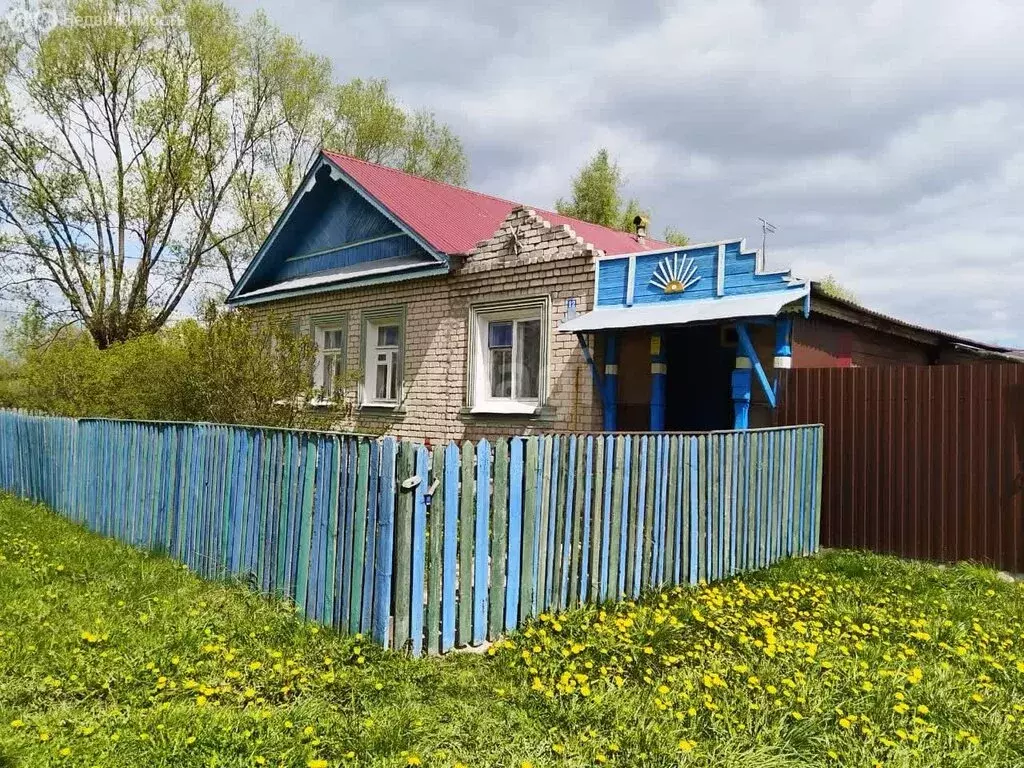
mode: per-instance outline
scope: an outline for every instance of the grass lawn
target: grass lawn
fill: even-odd
[[[0,496],[0,766],[346,766],[350,765],[525,766],[616,765],[799,766],[1024,766],[1024,587],[999,582],[990,571],[965,566],[945,569],[845,552],[785,563],[767,571],[702,589],[669,591],[632,603],[544,617],[485,654],[455,654],[443,659],[414,660],[303,623],[286,607],[253,594],[241,585],[202,582],[174,563],[86,533],[35,505]]]

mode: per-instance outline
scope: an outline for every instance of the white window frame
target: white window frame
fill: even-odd
[[[326,333],[332,331],[340,331],[342,335],[341,347],[337,349],[336,354],[340,363],[339,368],[343,375],[347,369],[347,351],[349,339],[348,314],[337,314],[315,315],[308,318],[308,332],[311,336],[316,348],[313,375],[313,387],[321,391],[311,400],[310,405],[333,405],[337,399],[338,392],[337,388],[338,382],[333,382],[335,389],[329,395],[325,390],[325,359],[324,338]]]
[[[376,313],[363,317],[363,375],[361,401],[362,407],[397,408],[403,399],[403,386],[404,312],[398,310],[387,313]],[[386,354],[390,356],[391,362],[389,369],[392,379],[391,383],[396,397],[381,399],[376,397],[377,385],[377,367],[379,354]],[[378,329],[394,325],[397,329],[397,343],[393,345],[378,345]]]
[[[521,415],[533,415],[543,406],[546,399],[548,379],[548,348],[550,332],[549,303],[546,298],[507,303],[478,305],[471,308],[470,325],[470,345],[471,354],[469,378],[470,400],[470,413],[479,413]],[[517,398],[515,375],[518,339],[517,322],[525,320],[538,320],[540,325],[538,387],[538,396],[534,398]],[[488,327],[491,322],[512,322],[512,361],[513,373],[512,396],[508,398],[492,398],[490,377],[491,371]]]

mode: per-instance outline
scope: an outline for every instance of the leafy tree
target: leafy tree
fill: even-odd
[[[690,238],[681,231],[673,227],[666,227],[662,236],[662,240],[673,245],[680,246],[687,246],[690,242]]]
[[[286,319],[244,310],[225,312],[212,302],[205,307],[199,319],[190,319],[100,350],[88,333],[75,326],[56,332],[37,310],[28,313],[11,336],[14,359],[0,370],[0,407],[17,407],[63,415],[290,426],[325,427],[343,417],[345,406],[310,409],[304,405],[318,394],[311,381],[316,350],[310,337],[294,335]],[[341,390],[352,382],[336,382]]]
[[[300,181],[312,153],[323,145],[458,184],[466,178],[466,161],[458,139],[427,112],[409,113],[396,102],[384,81],[335,82],[327,59],[307,53],[296,40],[281,34],[261,13],[244,19],[220,0],[43,0],[52,15],[32,13],[17,16],[28,28],[3,25],[0,32],[0,247],[4,273],[0,285],[82,324],[100,349],[164,326],[201,274],[213,269],[233,283]],[[64,20],[51,28],[47,19]]]
[[[817,283],[818,288],[827,296],[843,301],[854,303],[859,303],[855,293],[841,284],[834,275],[828,274],[822,280]]]
[[[640,212],[635,200],[629,200],[624,209],[620,190],[624,180],[620,169],[616,163],[612,161],[607,150],[602,148],[596,154],[592,160],[581,170],[572,182],[573,192],[570,202],[560,198],[556,202],[556,209],[560,214],[580,219],[604,226],[619,229],[623,228],[625,214],[632,210]]]
[[[612,160],[607,149],[601,148],[594,156],[589,163],[582,168],[572,182],[572,198],[568,200],[560,198],[555,203],[557,213],[623,231],[634,232],[634,219],[639,215],[646,218],[650,215],[632,198],[624,200],[621,189],[626,181],[617,163]],[[680,231],[670,227],[665,230],[664,240],[674,245],[685,245],[690,240]]]

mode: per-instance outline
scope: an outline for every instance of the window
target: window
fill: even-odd
[[[345,366],[345,325],[343,320],[313,322],[314,339],[317,347],[317,354],[314,372],[314,385],[321,390],[321,398],[326,401],[332,400],[336,393],[340,392],[341,382]]]
[[[401,391],[401,358],[402,324],[400,315],[399,316],[371,317],[365,322],[365,377],[363,389],[363,405],[373,405],[393,406],[399,403]]]
[[[546,314],[546,302],[528,303],[520,308],[485,307],[475,310],[473,326],[475,336],[472,381],[472,410],[479,412],[512,413],[532,413],[541,404],[544,381]]]

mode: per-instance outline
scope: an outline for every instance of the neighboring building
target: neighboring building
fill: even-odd
[[[764,272],[761,256],[735,241],[678,247],[507,201],[325,151],[315,162],[279,221],[227,300],[231,305],[256,307],[292,318],[299,332],[312,334],[320,350],[315,376],[325,399],[346,398],[353,407],[344,428],[434,439],[550,431],[719,429],[769,423],[775,367],[940,362],[1008,351],[902,323],[824,295],[790,274]],[[339,393],[334,384],[351,379],[357,384]]]
[[[813,283],[810,318],[797,322],[794,328],[793,349],[793,367],[830,367],[896,365],[925,365],[973,362],[981,360],[1016,361],[1010,348],[976,341],[945,332],[914,325],[871,310],[855,303],[829,296]]]

